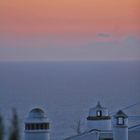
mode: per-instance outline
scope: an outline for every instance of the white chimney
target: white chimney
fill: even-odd
[[[25,140],[50,140],[50,124],[43,110],[38,108],[34,108],[36,109],[32,109],[29,114],[25,121]]]
[[[114,115],[113,126],[113,139],[116,140],[128,140],[128,117],[125,113],[120,110],[120,112],[119,110],[115,116]]]

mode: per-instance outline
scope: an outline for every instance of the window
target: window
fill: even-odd
[[[102,111],[99,111],[99,109],[96,113],[97,117],[101,117],[102,115]]]
[[[36,124],[36,129],[39,129],[39,125],[41,124]]]
[[[28,123],[30,124],[25,124],[25,130],[45,130],[49,129],[49,123]]]
[[[45,129],[49,129],[49,124],[47,123],[45,123]]]
[[[33,124],[31,124],[31,130],[34,130],[35,129],[35,125]]]
[[[44,127],[43,122],[40,127],[40,129],[44,129]]]
[[[124,118],[122,117],[118,117],[117,120],[117,124],[120,125],[124,125]]]

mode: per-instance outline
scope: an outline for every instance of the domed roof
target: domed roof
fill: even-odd
[[[41,123],[48,122],[49,121],[45,113],[42,109],[39,108],[35,108],[31,110],[25,120],[25,123]]]
[[[44,118],[45,117],[45,113],[42,109],[38,108],[35,108],[31,110],[28,117],[31,118]]]

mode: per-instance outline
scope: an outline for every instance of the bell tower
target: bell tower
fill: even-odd
[[[87,129],[90,130],[94,129],[103,130],[111,130],[111,125],[112,127],[111,122],[111,117],[109,116],[108,109],[104,107],[101,106],[100,102],[98,102],[96,106],[97,107],[92,108],[89,110],[89,114],[87,118]]]

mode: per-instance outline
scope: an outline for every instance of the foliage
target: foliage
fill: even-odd
[[[16,109],[13,109],[12,112],[12,117],[10,131],[8,140],[19,140],[20,139],[20,135],[19,132],[20,134],[19,125],[19,120]]]
[[[1,114],[0,115],[0,140],[3,140],[4,138],[4,127],[3,118]]]

